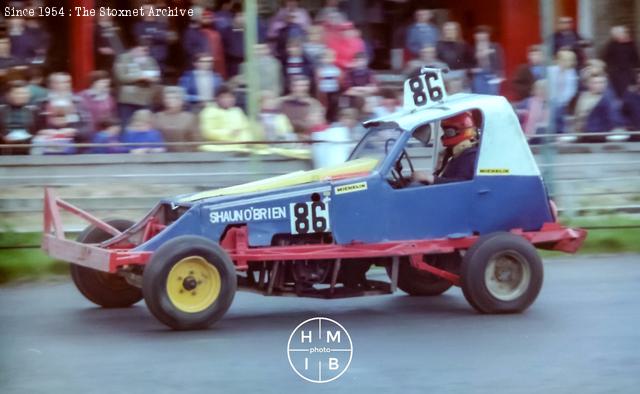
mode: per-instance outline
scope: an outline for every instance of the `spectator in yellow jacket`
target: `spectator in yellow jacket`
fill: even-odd
[[[236,106],[236,100],[232,90],[227,86],[222,86],[216,94],[216,103],[207,105],[200,113],[200,126],[202,135],[204,139],[214,142],[240,142],[253,140],[253,135],[251,131],[249,122],[242,109]],[[229,151],[246,150],[248,147],[234,144],[218,144],[216,145],[206,145],[201,147],[202,150],[213,151]]]

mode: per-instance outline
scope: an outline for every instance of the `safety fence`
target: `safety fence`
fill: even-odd
[[[129,154],[99,154],[20,156],[0,156],[0,223],[7,223],[16,230],[29,231],[39,228],[42,205],[42,187],[57,187],[61,196],[73,204],[104,216],[112,216],[111,212],[127,213],[135,218],[150,208],[162,197],[237,184],[312,168],[311,160],[299,157],[301,145],[311,152],[314,143],[329,143],[326,141],[295,142],[297,158],[287,155],[285,146],[293,142],[274,143],[258,142],[243,144],[244,150],[236,151]],[[536,135],[545,145],[532,145],[532,150],[544,176],[552,198],[556,201],[562,214],[569,217],[624,213],[640,213],[640,143],[633,141],[639,133],[631,133],[628,140],[609,141],[605,138],[612,133],[603,133],[603,142],[580,142],[580,135],[576,135],[577,141],[569,143],[558,140],[556,135]],[[416,162],[431,163],[431,157],[416,157]],[[283,147],[275,153],[264,147]],[[180,145],[194,146],[201,143],[176,143]],[[429,168],[418,163],[417,168]]]

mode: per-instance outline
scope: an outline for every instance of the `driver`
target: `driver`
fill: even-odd
[[[465,112],[446,119],[441,122],[441,126],[443,130],[443,134],[441,138],[442,143],[446,149],[441,163],[438,169],[432,175],[417,171],[413,175],[413,180],[425,184],[438,184],[470,180],[473,178],[476,159],[478,151],[477,140],[477,128],[470,112]]]

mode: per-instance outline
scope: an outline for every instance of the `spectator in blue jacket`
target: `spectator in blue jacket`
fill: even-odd
[[[635,83],[628,87],[623,97],[623,113],[626,118],[626,125],[633,131],[640,131],[640,69],[636,69],[636,76]],[[633,140],[640,140],[640,134],[632,137]]]
[[[126,129],[121,136],[121,142],[124,144],[131,143],[136,145],[125,146],[128,152],[138,154],[162,152],[166,150],[161,132],[153,128],[153,113],[146,109],[141,109],[134,113]]]
[[[180,79],[179,83],[186,93],[186,100],[190,108],[197,111],[203,107],[207,103],[213,101],[216,95],[216,92],[223,83],[223,79],[216,72],[212,71],[212,65],[215,59],[207,53],[202,53],[197,56],[194,69],[185,73]]]
[[[406,38],[406,47],[411,54],[415,57],[419,56],[420,50],[426,46],[434,46],[440,38],[439,29],[431,23],[432,15],[432,11],[425,9],[420,9],[415,12],[415,23],[409,27]]]
[[[142,19],[134,25],[134,35],[137,37],[147,37],[149,44],[149,55],[157,61],[163,75],[166,68],[166,64],[168,53],[168,47],[172,35],[166,22],[163,18],[156,17],[151,13],[152,6],[150,3],[142,6],[144,13]]]
[[[576,132],[581,133],[600,133],[609,132],[622,126],[623,122],[616,106],[611,93],[608,93],[607,88],[608,83],[607,78],[604,74],[595,74],[590,76],[587,82],[587,90],[580,93],[573,102],[574,126]],[[600,136],[586,136],[581,139],[588,142],[603,142],[607,138]]]

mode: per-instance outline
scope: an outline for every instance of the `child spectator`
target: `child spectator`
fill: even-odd
[[[409,27],[406,38],[406,48],[413,57],[417,57],[422,48],[426,46],[434,46],[439,39],[440,34],[439,33],[438,28],[431,23],[432,16],[433,16],[431,11],[427,9],[418,9],[415,13],[415,23]]]
[[[191,112],[184,111],[184,89],[177,86],[166,86],[163,92],[163,99],[164,109],[160,112],[156,113],[154,117],[155,128],[162,134],[164,141],[169,142],[193,142],[199,140],[199,128],[197,116]],[[184,152],[193,150],[193,146],[168,146],[168,151],[173,152]]]
[[[443,62],[437,58],[437,51],[435,45],[426,45],[420,50],[418,59],[414,59],[408,62],[405,68],[404,73],[407,78],[413,77],[419,75],[422,67],[435,68],[443,69],[448,68],[447,64]]]
[[[186,93],[186,99],[190,108],[197,112],[204,107],[207,103],[212,102],[215,97],[216,91],[223,83],[222,77],[212,70],[212,65],[214,61],[213,57],[206,53],[202,53],[197,56],[194,69],[185,73],[180,79],[179,83]]]
[[[263,138],[268,141],[295,141],[297,138],[293,131],[293,127],[287,116],[282,113],[278,105],[278,98],[272,91],[263,91],[261,95],[261,110],[258,116],[258,119],[262,129]]]
[[[6,97],[7,104],[0,107],[0,144],[28,144],[36,132],[36,107],[29,104],[29,91],[25,82],[21,81],[12,81],[9,85]],[[28,154],[29,148],[4,148],[0,145],[0,153],[5,154]]]
[[[92,147],[88,153],[101,154],[124,153],[128,152],[126,148],[120,145],[120,133],[121,129],[119,120],[114,118],[105,118],[97,123],[98,126],[97,131],[94,135],[91,142],[94,144],[117,144],[119,145],[105,146],[98,146]]]
[[[128,126],[122,134],[121,140],[129,153],[140,154],[161,152],[165,152],[164,141],[161,133],[153,127],[153,113],[149,110],[144,109],[142,110],[137,110],[132,116]],[[135,145],[126,145],[127,144],[137,144]]]
[[[375,117],[381,117],[389,115],[394,113],[401,109],[396,93],[392,89],[386,88],[381,90],[380,95],[379,105],[373,108],[373,112]]]
[[[333,51],[327,48],[316,68],[315,75],[315,80],[317,88],[317,96],[320,101],[327,109],[327,118],[330,123],[335,120],[337,110],[339,101],[341,76],[342,72],[334,63],[335,59],[335,55]]]
[[[200,112],[200,128],[202,135],[206,140],[220,142],[234,142],[249,141],[253,139],[249,126],[249,122],[243,111],[236,104],[236,98],[231,89],[227,86],[222,86],[218,91],[216,97],[216,104],[209,104]],[[239,147],[230,145],[208,145],[202,148],[206,150],[235,150]]]
[[[89,129],[90,133],[98,130],[98,124],[103,120],[114,117],[116,113],[116,106],[115,101],[111,95],[111,81],[109,75],[106,71],[98,70],[90,73],[90,87],[80,94],[84,107],[90,116]]]
[[[550,102],[553,115],[555,130],[558,134],[564,132],[564,116],[566,112],[566,107],[576,94],[578,86],[578,77],[575,69],[576,61],[576,57],[575,53],[569,50],[560,50],[556,55],[556,64],[550,67],[547,72],[548,76],[549,88],[551,92],[552,101]]]
[[[287,43],[287,54],[283,64],[283,68],[285,85],[289,92],[291,79],[296,76],[304,76],[310,79],[313,77],[313,67],[310,61],[304,54],[302,46],[302,41],[298,40],[292,40]]]
[[[303,45],[303,50],[306,57],[310,60],[314,67],[318,66],[321,62],[322,58],[326,52],[327,48],[324,41],[324,28],[320,25],[312,25],[309,29],[307,41]]]
[[[523,129],[525,136],[530,140],[537,134],[544,134],[549,122],[549,109],[547,99],[546,80],[542,79],[535,82],[533,86],[533,95],[521,101],[516,107]]]
[[[292,78],[291,85],[291,92],[289,95],[282,97],[279,104],[282,111],[290,120],[295,132],[300,135],[309,134],[312,130],[312,125],[308,124],[309,116],[313,111],[324,114],[325,109],[319,101],[309,95],[310,85],[309,79],[301,74]]]
[[[30,92],[30,104],[35,105],[42,102],[47,98],[48,90],[42,86],[44,78],[42,68],[35,65],[31,65],[27,71],[28,81],[28,88]]]
[[[78,131],[69,121],[69,116],[74,109],[69,102],[61,101],[56,101],[51,104],[47,118],[47,127],[38,131],[37,135],[31,141],[32,145],[30,155],[55,154],[74,154],[77,150],[73,144]]]
[[[629,86],[623,97],[623,104],[622,108],[626,118],[628,127],[633,131],[640,131],[640,69],[636,69],[636,74],[635,83]],[[636,135],[631,138],[634,140],[640,140],[640,135]]]
[[[93,130],[91,130],[91,116],[84,107],[82,97],[73,93],[71,85],[71,78],[69,74],[60,72],[49,75],[48,85],[49,89],[46,98],[39,104],[40,109],[38,129],[45,129],[55,127],[49,121],[52,117],[53,107],[61,107],[65,109],[67,127],[73,128],[76,132],[75,134],[76,142],[85,142],[90,141]]]
[[[375,78],[373,71],[368,68],[368,61],[366,53],[360,52],[355,57],[351,67],[346,71],[344,81],[345,95],[353,97],[363,97],[367,95],[374,94],[377,90]]]
[[[606,94],[607,88],[607,80],[606,75],[592,75],[587,82],[587,91],[581,92],[571,104],[573,108],[568,108],[568,112],[574,113],[574,126],[575,132],[582,133],[599,133],[608,132],[623,125],[621,119],[614,102],[609,95]],[[580,139],[589,142],[604,142],[605,138],[601,136],[586,136]]]

